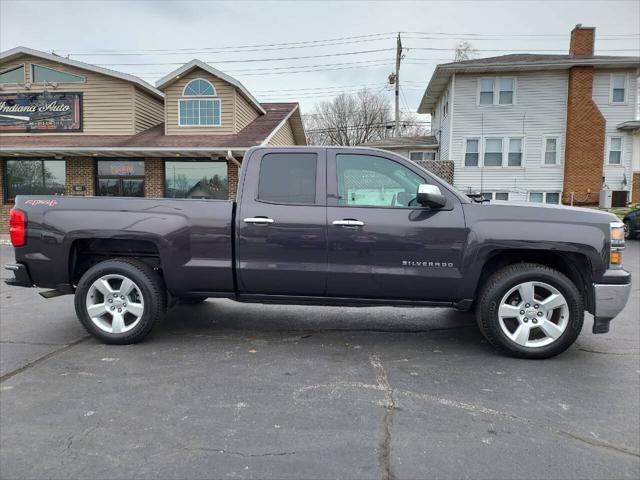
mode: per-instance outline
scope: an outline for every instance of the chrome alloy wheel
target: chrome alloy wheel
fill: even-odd
[[[113,334],[120,334],[132,330],[140,321],[144,312],[144,302],[140,288],[131,280],[123,275],[115,274],[107,274],[95,280],[88,290],[86,298],[86,307],[88,315],[93,323],[103,331]]]
[[[564,296],[554,287],[544,282],[530,281],[518,285],[509,290],[502,298],[498,310],[499,324],[504,334],[516,344],[526,347],[543,347],[552,343],[561,336],[566,329],[569,322],[569,306]]]

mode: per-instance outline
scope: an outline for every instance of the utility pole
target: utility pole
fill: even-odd
[[[399,95],[400,83],[400,77],[399,77],[402,52],[401,33],[400,35],[400,31],[397,36],[396,62],[395,77],[395,127],[394,136],[399,136],[400,128],[400,99]]]

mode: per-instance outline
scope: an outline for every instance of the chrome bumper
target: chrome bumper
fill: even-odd
[[[607,333],[609,330],[609,322],[619,314],[625,307],[630,295],[631,289],[631,283],[625,284],[594,284],[594,293],[595,305],[593,333]]]

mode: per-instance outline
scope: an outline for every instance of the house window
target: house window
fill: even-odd
[[[502,167],[502,152],[503,142],[502,138],[486,138],[485,141],[484,158],[483,165],[491,167],[495,166]]]
[[[502,105],[510,105],[514,103],[515,89],[515,77],[487,77],[479,79],[479,92],[478,105],[491,105],[495,104]]]
[[[611,77],[611,103],[626,103],[626,91],[627,75],[613,74]]]
[[[465,144],[465,166],[478,166],[479,162],[479,139],[475,138],[476,139],[466,139]]]
[[[179,126],[217,126],[221,125],[221,99],[201,98],[197,99],[179,99]],[[188,97],[209,97],[217,95],[215,89],[211,83],[203,79],[194,79],[187,84],[183,92],[183,96]]]
[[[499,90],[499,94],[498,98],[499,100],[499,104],[513,104],[513,93],[514,89],[513,87],[514,79],[511,77],[503,77],[498,79]]]
[[[32,67],[32,77],[34,83],[83,83],[86,81],[85,77],[60,71],[34,64]]]
[[[411,151],[410,153],[409,151],[410,159],[413,161],[420,161],[435,160],[435,152],[433,151]]]
[[[560,192],[529,192],[529,202],[535,203],[560,204]]]
[[[518,167],[522,165],[522,145],[523,141],[522,138],[510,138],[509,141],[508,162],[508,166],[514,166]]]
[[[97,160],[97,196],[144,197],[144,183],[145,165],[143,160],[131,160],[125,158],[121,159]]]
[[[482,105],[490,105],[494,103],[494,78],[481,78],[480,81],[480,92],[479,103]]]
[[[229,196],[228,191],[228,176],[227,163],[223,161],[204,161],[197,159],[183,159],[178,161],[170,160],[165,160],[165,197],[170,198],[215,199],[227,200]]]
[[[483,192],[482,195],[485,200],[489,201],[494,200],[507,201],[509,198],[509,193],[507,192]]]
[[[24,64],[20,66],[0,73],[0,84],[20,84],[25,83],[25,69]]]
[[[559,137],[544,137],[544,165],[557,165],[559,162],[558,158],[559,148]]]
[[[608,163],[610,165],[622,165],[622,137],[609,137]]]
[[[60,195],[65,193],[66,185],[65,160],[59,160],[38,159],[34,160],[8,160],[4,160],[5,196],[6,199],[12,201],[18,195]]]

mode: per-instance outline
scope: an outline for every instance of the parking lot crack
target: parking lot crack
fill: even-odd
[[[294,455],[302,452],[290,451],[275,452],[253,453],[245,453],[245,452],[222,449],[206,447],[185,447],[182,449],[189,451],[202,451],[222,454],[235,456],[248,457],[260,457],[279,456],[283,456]]]
[[[379,357],[375,355],[370,357],[370,362],[376,374],[376,388],[384,392],[385,397],[383,406],[385,410],[382,425],[382,431],[380,440],[378,446],[378,459],[379,465],[383,473],[383,480],[392,480],[396,477],[393,472],[391,460],[392,440],[392,429],[394,417],[394,413],[397,408],[397,403],[395,393],[389,383],[386,371]]]

